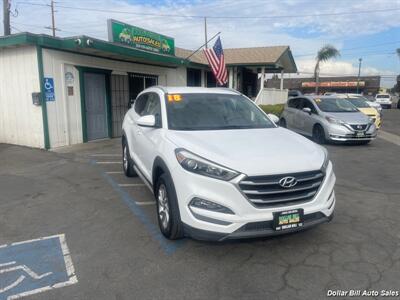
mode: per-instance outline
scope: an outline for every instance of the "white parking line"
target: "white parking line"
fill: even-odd
[[[119,161],[96,161],[96,164],[120,164],[123,162]]]
[[[380,130],[378,134],[378,137],[392,143],[397,145],[400,146],[400,136],[384,131]]]
[[[136,184],[132,184],[128,183],[129,184],[118,184],[118,186],[123,187],[134,187],[145,186],[145,184],[141,183]]]
[[[154,205],[157,203],[155,202],[135,202],[137,205],[142,206],[147,206]]]
[[[104,173],[108,174],[122,174],[125,172],[119,171],[111,171],[107,172]]]

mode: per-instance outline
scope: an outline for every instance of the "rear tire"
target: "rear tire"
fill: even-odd
[[[157,204],[157,215],[159,226],[161,232],[167,239],[174,240],[179,239],[184,237],[184,232],[183,225],[181,221],[177,199],[174,186],[172,180],[168,175],[164,173],[158,178],[155,193],[156,200]]]
[[[281,118],[279,123],[281,127],[286,128],[287,128],[286,120],[283,118]]]
[[[322,126],[318,124],[314,126],[313,131],[312,137],[313,141],[319,144],[324,144],[327,142],[326,139],[324,130]]]
[[[134,165],[132,158],[131,159],[129,148],[127,142],[125,138],[123,138],[122,145],[122,152],[123,168],[124,174],[128,177],[135,177],[136,175],[136,173],[133,167]]]

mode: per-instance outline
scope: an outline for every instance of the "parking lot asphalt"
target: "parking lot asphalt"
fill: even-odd
[[[386,131],[390,133],[400,135],[400,109],[394,108],[390,109],[384,109],[382,115],[383,113],[383,117],[382,130]]]
[[[153,196],[138,178],[130,179],[124,177],[120,160],[120,140],[116,139],[84,144],[51,152],[0,144],[0,245],[63,234],[78,282],[67,286],[48,290],[28,297],[26,299],[321,299],[326,297],[328,290],[400,290],[400,181],[399,146],[386,140],[378,138],[367,146],[327,145],[337,178],[335,217],[332,222],[300,233],[271,238],[213,243],[185,239],[175,242],[166,241],[158,231]],[[400,132],[400,110],[384,111],[384,130],[395,134]],[[5,284],[0,281],[0,290]]]

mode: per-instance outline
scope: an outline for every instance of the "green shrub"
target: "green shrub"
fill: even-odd
[[[284,104],[277,104],[273,105],[259,105],[262,110],[267,113],[271,113],[277,115],[279,118],[282,113],[284,108]]]

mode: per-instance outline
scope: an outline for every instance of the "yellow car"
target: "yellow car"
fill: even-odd
[[[360,111],[368,116],[373,119],[375,124],[377,128],[380,128],[381,124],[381,120],[380,113],[374,108],[370,107],[366,101],[359,97],[347,97],[346,99],[350,101],[353,105],[357,107],[359,111]]]

